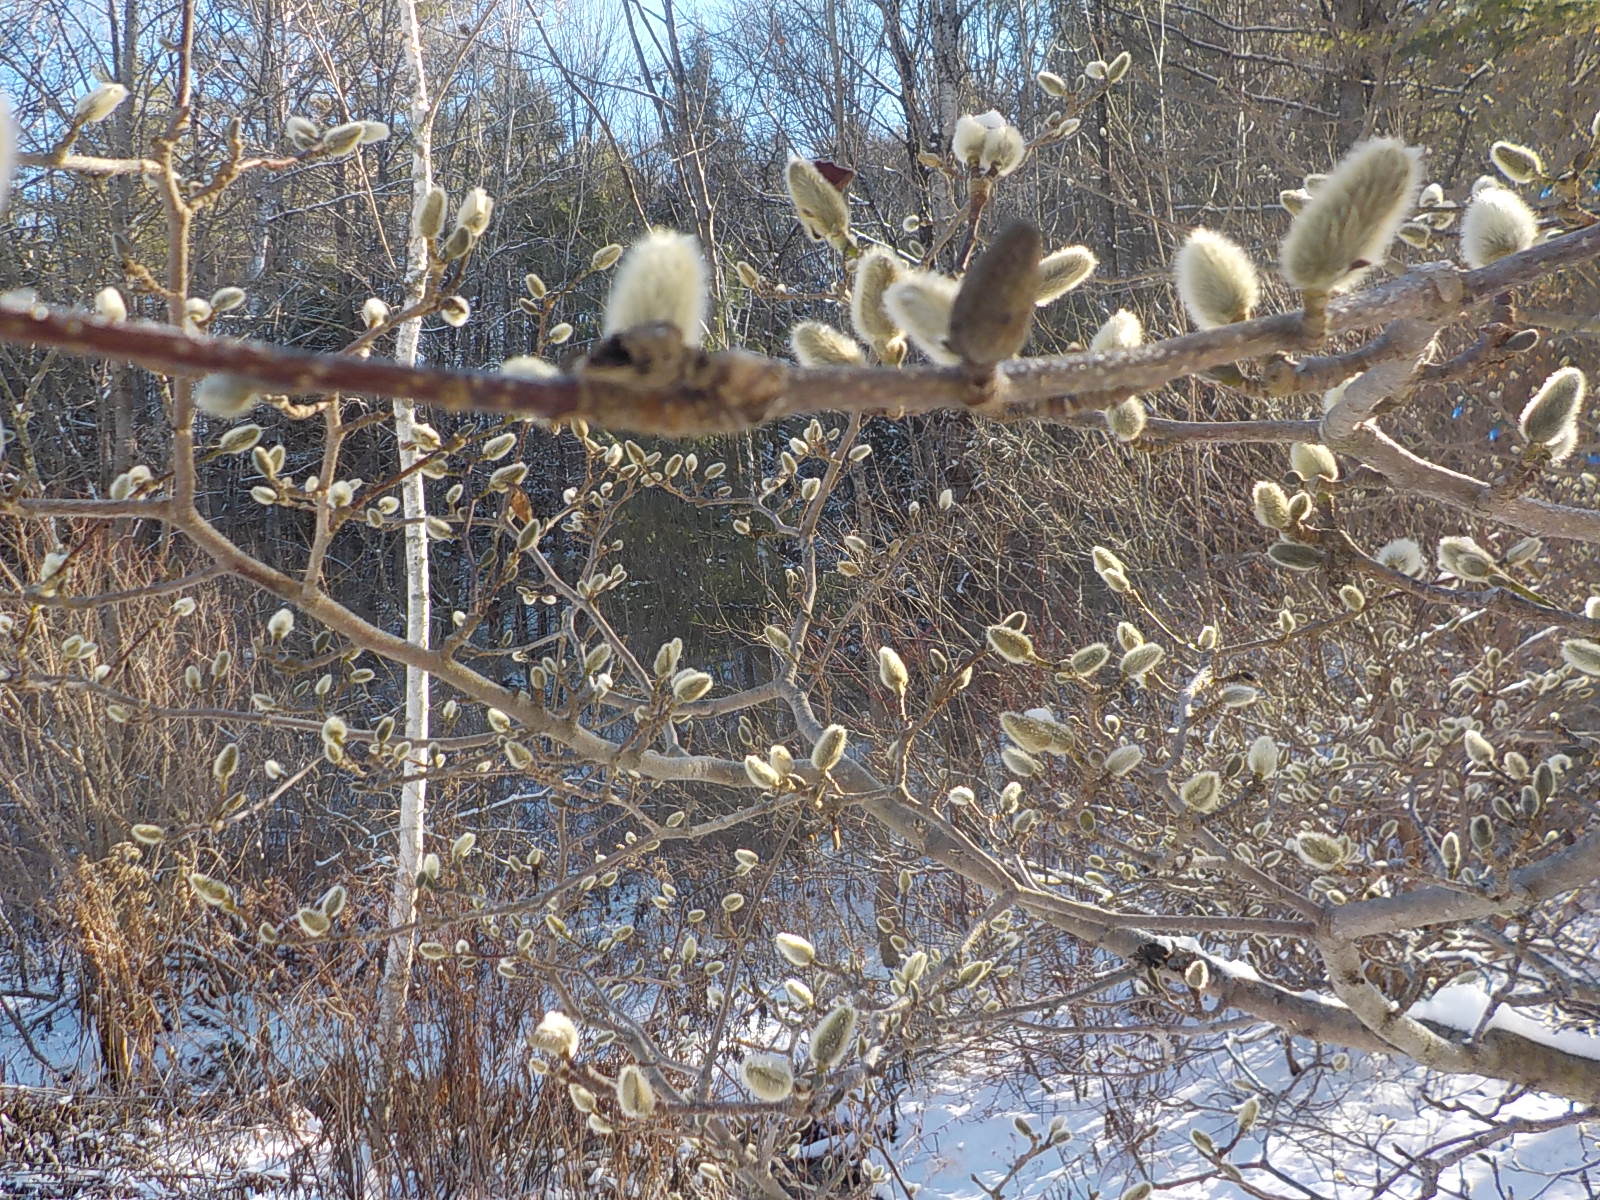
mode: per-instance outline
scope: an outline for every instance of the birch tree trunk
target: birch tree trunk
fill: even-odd
[[[407,246],[405,304],[414,305],[424,294],[428,264],[427,244],[418,227],[422,209],[431,187],[431,109],[424,66],[420,23],[415,0],[401,0],[405,52],[414,82],[410,114],[413,206]],[[430,574],[423,477],[420,472],[409,475],[402,485],[407,641],[426,647],[430,622]],[[408,925],[414,918],[424,831],[426,783],[420,778],[402,784],[395,856],[395,871],[387,921],[391,927]],[[403,1045],[405,1009],[415,940],[408,934],[390,938],[381,987],[378,1046],[384,1090]],[[416,747],[426,746],[429,733],[429,677],[422,669],[406,667],[405,736]],[[418,456],[412,445],[415,410],[411,400],[394,400],[394,427],[402,470],[410,466]],[[395,356],[402,364],[415,364],[419,345],[420,318],[406,322],[398,329]]]

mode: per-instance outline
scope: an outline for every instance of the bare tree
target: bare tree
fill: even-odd
[[[530,275],[500,313],[467,302],[476,272],[496,271],[487,193],[470,191],[450,221],[433,183],[434,121],[418,12],[400,7],[412,96],[403,306],[372,305],[336,353],[221,337],[214,322],[243,296],[193,288],[195,220],[242,180],[367,168],[386,131],[355,112],[326,130],[300,117],[286,153],[245,154],[238,132],[179,156],[191,104],[193,11],[180,27],[172,111],[142,153],[89,155],[75,141],[124,100],[110,84],[85,94],[58,141],[21,162],[50,176],[156,179],[167,228],[165,272],[124,265],[167,308],[164,322],[129,321],[120,293],[100,293],[93,313],[14,294],[0,304],[0,340],[42,355],[142,366],[171,397],[160,466],[128,465],[105,490],[27,466],[38,435],[24,403],[4,501],[13,575],[0,696],[69,700],[133,730],[190,720],[260,729],[296,746],[288,763],[230,740],[210,760],[216,810],[126,820],[151,879],[169,879],[262,973],[384,946],[376,1054],[390,1086],[427,1096],[425,1055],[396,1070],[433,1027],[407,1007],[413,981],[452,1031],[486,994],[520,999],[500,1032],[531,1051],[526,1095],[560,1107],[573,1170],[770,1197],[907,1190],[885,1159],[902,1092],[945,1055],[1051,1054],[1133,1091],[1176,1061],[1216,1061],[1239,1029],[1281,1034],[1293,1075],[1345,1071],[1350,1050],[1392,1057],[1440,1080],[1482,1079],[1568,1105],[1545,1123],[1512,1111],[1426,1161],[1374,1168],[1374,1195],[1404,1176],[1429,1189],[1451,1163],[1509,1136],[1591,1120],[1600,1095],[1591,916],[1600,861],[1591,741],[1600,605],[1589,593],[1600,518],[1583,462],[1586,375],[1547,344],[1584,324],[1600,240],[1591,188],[1600,117],[1535,148],[1501,140],[1486,151],[1497,176],[1429,186],[1409,140],[1368,137],[1271,206],[1229,160],[1251,231],[1284,226],[1275,278],[1226,211],[1192,231],[1171,175],[1137,182],[1109,149],[1135,63],[1130,51],[1039,66],[1031,133],[971,101],[970,66],[1006,43],[959,5],[928,9],[933,89],[891,36],[870,65],[895,70],[919,183],[858,184],[832,160],[788,159],[782,235],[758,188],[722,188],[706,78],[674,17],[624,5],[640,93],[698,237],[659,231],[573,253],[561,279]],[[69,620],[190,590],[198,570],[277,612],[250,617],[250,699],[186,711],[132,685]],[[402,805],[385,904],[370,901],[369,856],[318,898],[224,865],[237,826],[311,774]],[[1098,228],[1113,238],[1135,202],[1160,215],[1146,243],[1171,261],[1129,303],[1086,300],[1107,257],[1027,218],[1051,207],[1041,168],[1079,147],[1091,122]],[[1265,1195],[1297,1178],[1259,1126],[1292,1144],[1322,1118],[1259,1086],[1237,1092],[1228,1136],[1195,1139],[1196,1173]],[[628,606],[637,576],[725,572],[720,645],[656,635]],[[404,635],[342,591],[334,548],[394,536],[403,547]],[[182,575],[85,590],[111,525],[156,529],[194,558]],[[529,330],[537,354],[593,331],[569,358],[419,359],[422,320],[438,318],[440,341],[486,320]],[[832,75],[795,101],[818,130],[840,123],[847,62],[867,62],[832,5],[803,33],[827,49]],[[613,152],[623,144],[593,84],[541,26],[543,51]],[[1463,445],[1438,414],[1488,377],[1501,433]],[[398,453],[352,475],[370,397],[392,400]],[[246,498],[304,533],[260,547],[223,518]],[[985,1189],[998,1198],[1063,1139],[1022,1122],[1020,1152]],[[770,324],[798,362],[727,343],[724,332]],[[536,508],[524,486],[540,462],[576,464]],[[727,262],[731,213],[756,213],[738,238],[776,252]],[[475,800],[437,816],[432,852],[422,802],[448,788]],[[724,531],[679,550],[652,518]],[[477,1080],[486,1047],[466,1037],[456,1077]],[[309,478],[284,465],[293,438],[311,442]],[[428,618],[440,588],[453,609],[442,637]],[[1337,128],[1368,113],[1345,88]],[[1129,1126],[1130,1193],[1145,1139]],[[615,193],[648,207],[627,167]],[[395,359],[369,356],[393,332]]]

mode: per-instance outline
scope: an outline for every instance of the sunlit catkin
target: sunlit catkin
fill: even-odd
[[[1094,334],[1089,346],[1090,351],[1099,352],[1134,349],[1143,343],[1144,328],[1138,316],[1127,309],[1119,309],[1110,316]]]
[[[616,270],[604,313],[602,331],[606,337],[642,325],[663,322],[677,328],[687,346],[698,347],[702,341],[707,299],[707,268],[697,240],[692,236],[657,228],[635,243],[624,254]]]
[[[1292,443],[1290,449],[1290,465],[1304,480],[1323,478],[1332,481],[1339,477],[1337,458],[1329,448],[1319,443]]]
[[[793,1068],[788,1058],[774,1053],[752,1052],[745,1056],[740,1065],[741,1077],[751,1094],[764,1103],[779,1103],[785,1100],[792,1094],[794,1087]]]
[[[857,1009],[848,1004],[841,1004],[832,1010],[812,1030],[809,1041],[809,1052],[811,1060],[818,1070],[827,1071],[838,1065],[853,1048],[858,1017]]]
[[[365,122],[353,121],[334,126],[324,133],[318,145],[318,151],[331,157],[341,157],[350,153],[363,143],[366,137]]]
[[[1252,493],[1252,499],[1255,518],[1259,524],[1271,529],[1282,530],[1288,527],[1291,522],[1288,497],[1281,486],[1274,482],[1265,480],[1255,482]]]
[[[816,956],[815,949],[812,943],[802,936],[785,932],[781,932],[773,937],[775,947],[787,962],[796,967],[804,967],[812,964]]]
[[[1016,169],[1026,155],[1026,142],[1019,130],[1008,122],[998,111],[992,109],[982,114],[964,114],[958,118],[953,132],[951,150],[956,160],[973,172],[1003,177]]]
[[[1143,434],[1148,423],[1148,411],[1143,401],[1136,397],[1132,397],[1106,410],[1105,418],[1109,431],[1121,442],[1129,443],[1137,441]]]
[[[843,192],[829,181],[812,161],[793,155],[786,166],[785,179],[790,198],[805,234],[814,241],[826,241],[840,249],[848,243],[850,218],[848,202]]]
[[[1043,307],[1079,286],[1092,274],[1098,264],[1097,258],[1087,247],[1076,245],[1066,247],[1047,255],[1039,261],[1035,297],[1036,306]]]
[[[864,341],[872,345],[881,357],[886,344],[900,335],[902,329],[885,307],[885,292],[900,277],[902,270],[899,260],[888,250],[875,247],[864,252],[856,263],[851,298],[851,321],[857,335]]]
[[[215,373],[204,377],[194,389],[194,405],[209,415],[223,419],[232,419],[245,415],[260,402],[259,384],[240,376],[222,373]]]
[[[1467,582],[1476,583],[1488,582],[1500,573],[1493,555],[1468,536],[1448,536],[1440,539],[1437,551],[1437,560],[1441,569]]]
[[[909,685],[909,674],[905,664],[898,653],[892,647],[881,647],[878,651],[879,675],[882,684],[898,695],[904,695]]]
[[[1500,173],[1513,182],[1525,184],[1545,174],[1541,157],[1536,151],[1516,143],[1502,140],[1494,143],[1490,151],[1491,160]]]
[[[824,729],[814,745],[811,755],[812,766],[821,773],[832,770],[843,758],[848,740],[847,732],[842,725],[834,724]]]
[[[436,238],[442,231],[449,198],[442,188],[434,187],[425,196],[417,214],[417,229],[421,236],[427,239]]]
[[[1251,773],[1263,780],[1271,777],[1277,772],[1280,756],[1280,750],[1275,740],[1270,735],[1262,734],[1253,740],[1246,754],[1246,764]]]
[[[795,326],[790,335],[790,346],[799,364],[804,367],[815,367],[860,365],[865,361],[861,346],[846,334],[823,322],[805,321]]]
[[[1515,193],[1496,184],[1477,191],[1469,203],[1462,220],[1460,242],[1462,258],[1470,268],[1480,268],[1509,255],[1518,253],[1532,246],[1538,235],[1537,219],[1530,207]]]
[[[82,124],[90,124],[105,121],[129,95],[129,89],[121,83],[107,82],[80,96],[75,103],[73,115],[75,121]]]
[[[884,306],[891,320],[908,334],[917,347],[933,362],[943,365],[954,365],[960,358],[948,345],[952,308],[959,287],[956,281],[933,273],[908,271],[903,273],[884,291]]]
[[[570,1059],[576,1055],[579,1044],[578,1030],[570,1018],[560,1011],[547,1011],[529,1038],[531,1048],[536,1052],[552,1056]]]
[[[654,1090],[641,1068],[634,1064],[626,1064],[619,1072],[615,1087],[618,1106],[625,1117],[636,1120],[647,1119],[654,1111],[657,1103]]]
[[[1600,676],[1600,644],[1587,639],[1575,638],[1564,640],[1561,645],[1560,655],[1566,664],[1585,674]]]
[[[1175,280],[1180,299],[1197,328],[1206,329],[1246,320],[1252,315],[1259,300],[1260,286],[1255,267],[1244,250],[1227,237],[1203,228],[1195,228],[1179,249],[1174,262]]]
[[[1524,436],[1531,444],[1548,447],[1553,462],[1563,461],[1576,446],[1576,424],[1586,391],[1586,377],[1577,367],[1560,368],[1547,378],[1521,412],[1518,426]]]
[[[986,638],[990,647],[1008,662],[1020,665],[1037,663],[1039,659],[1030,636],[1005,624],[990,625],[986,630]]]
[[[1303,293],[1307,335],[1319,341],[1326,335],[1326,300],[1330,293],[1352,287],[1381,262],[1393,238],[1414,207],[1420,180],[1420,152],[1397,139],[1379,138],[1360,143],[1346,155],[1328,179],[1319,186],[1295,218],[1280,250],[1280,266],[1287,281]]]
[[[1401,537],[1392,540],[1379,549],[1373,556],[1381,565],[1413,578],[1419,578],[1426,568],[1426,559],[1420,544],[1414,539],[1407,537]]]

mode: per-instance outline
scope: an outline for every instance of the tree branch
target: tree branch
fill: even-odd
[[[456,411],[491,411],[552,419],[584,417],[611,429],[672,436],[743,430],[783,416],[814,411],[928,411],[972,408],[976,397],[970,374],[958,368],[799,368],[737,350],[688,357],[671,371],[639,374],[580,365],[579,374],[537,380],[485,373],[406,367],[384,360],[300,353],[253,342],[185,336],[179,329],[137,322],[111,324],[85,315],[32,306],[0,307],[0,341],[55,346],[71,355],[131,362],[180,377],[226,372],[260,382],[263,391],[344,393],[416,399],[419,404]],[[1303,317],[1296,311],[1182,336],[1127,351],[1013,360],[1000,366],[994,397],[981,407],[991,416],[1058,419],[1075,409],[1069,398],[1145,392],[1218,365],[1301,347]],[[1329,330],[1335,334],[1367,329],[1405,318],[1443,322],[1513,287],[1537,281],[1552,270],[1600,255],[1600,222],[1470,272],[1439,264],[1375,288],[1339,298],[1329,305]]]

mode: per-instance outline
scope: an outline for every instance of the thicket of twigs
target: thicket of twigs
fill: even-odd
[[[343,1195],[907,1195],[898,1107],[948,1068],[1046,1080],[1112,1112],[1105,1145],[1074,1149],[1041,1121],[983,1186],[1011,1196],[1034,1158],[1077,1155],[1071,1194],[1172,1185],[1155,1115],[1184,1071],[1213,1069],[1227,1034],[1280,1029],[1291,1074],[1340,1090],[1352,1049],[1504,1085],[1481,1147],[1531,1128],[1513,1107],[1527,1093],[1567,1105],[1539,1129],[1581,1124],[1600,1100],[1600,1073],[1575,1041],[1595,1021],[1593,676],[1600,672],[1592,403],[1597,215],[1594,6],[1461,5],[1452,28],[1395,4],[1327,15],[1264,0],[1218,15],[1201,6],[768,6],[691,20],[624,2],[613,13],[211,8],[147,21],[130,1],[96,37],[108,79],[79,87],[69,6],[0,41],[22,142],[0,279],[6,401],[0,509],[0,950],[8,1038],[39,1089],[8,1089],[0,1168],[32,1194],[109,1193],[136,1177],[185,1195],[255,1186]],[[1349,1168],[1316,1142],[1329,1108],[1231,1076],[1190,1180],[1275,1196],[1294,1173]],[[1367,1189],[1434,1186],[1456,1147],[1400,1162],[1372,1145]],[[1481,995],[1474,1028],[1418,1004]],[[241,1157],[266,1138],[281,1149],[269,1176]],[[58,1029],[94,1042],[64,1056]]]

